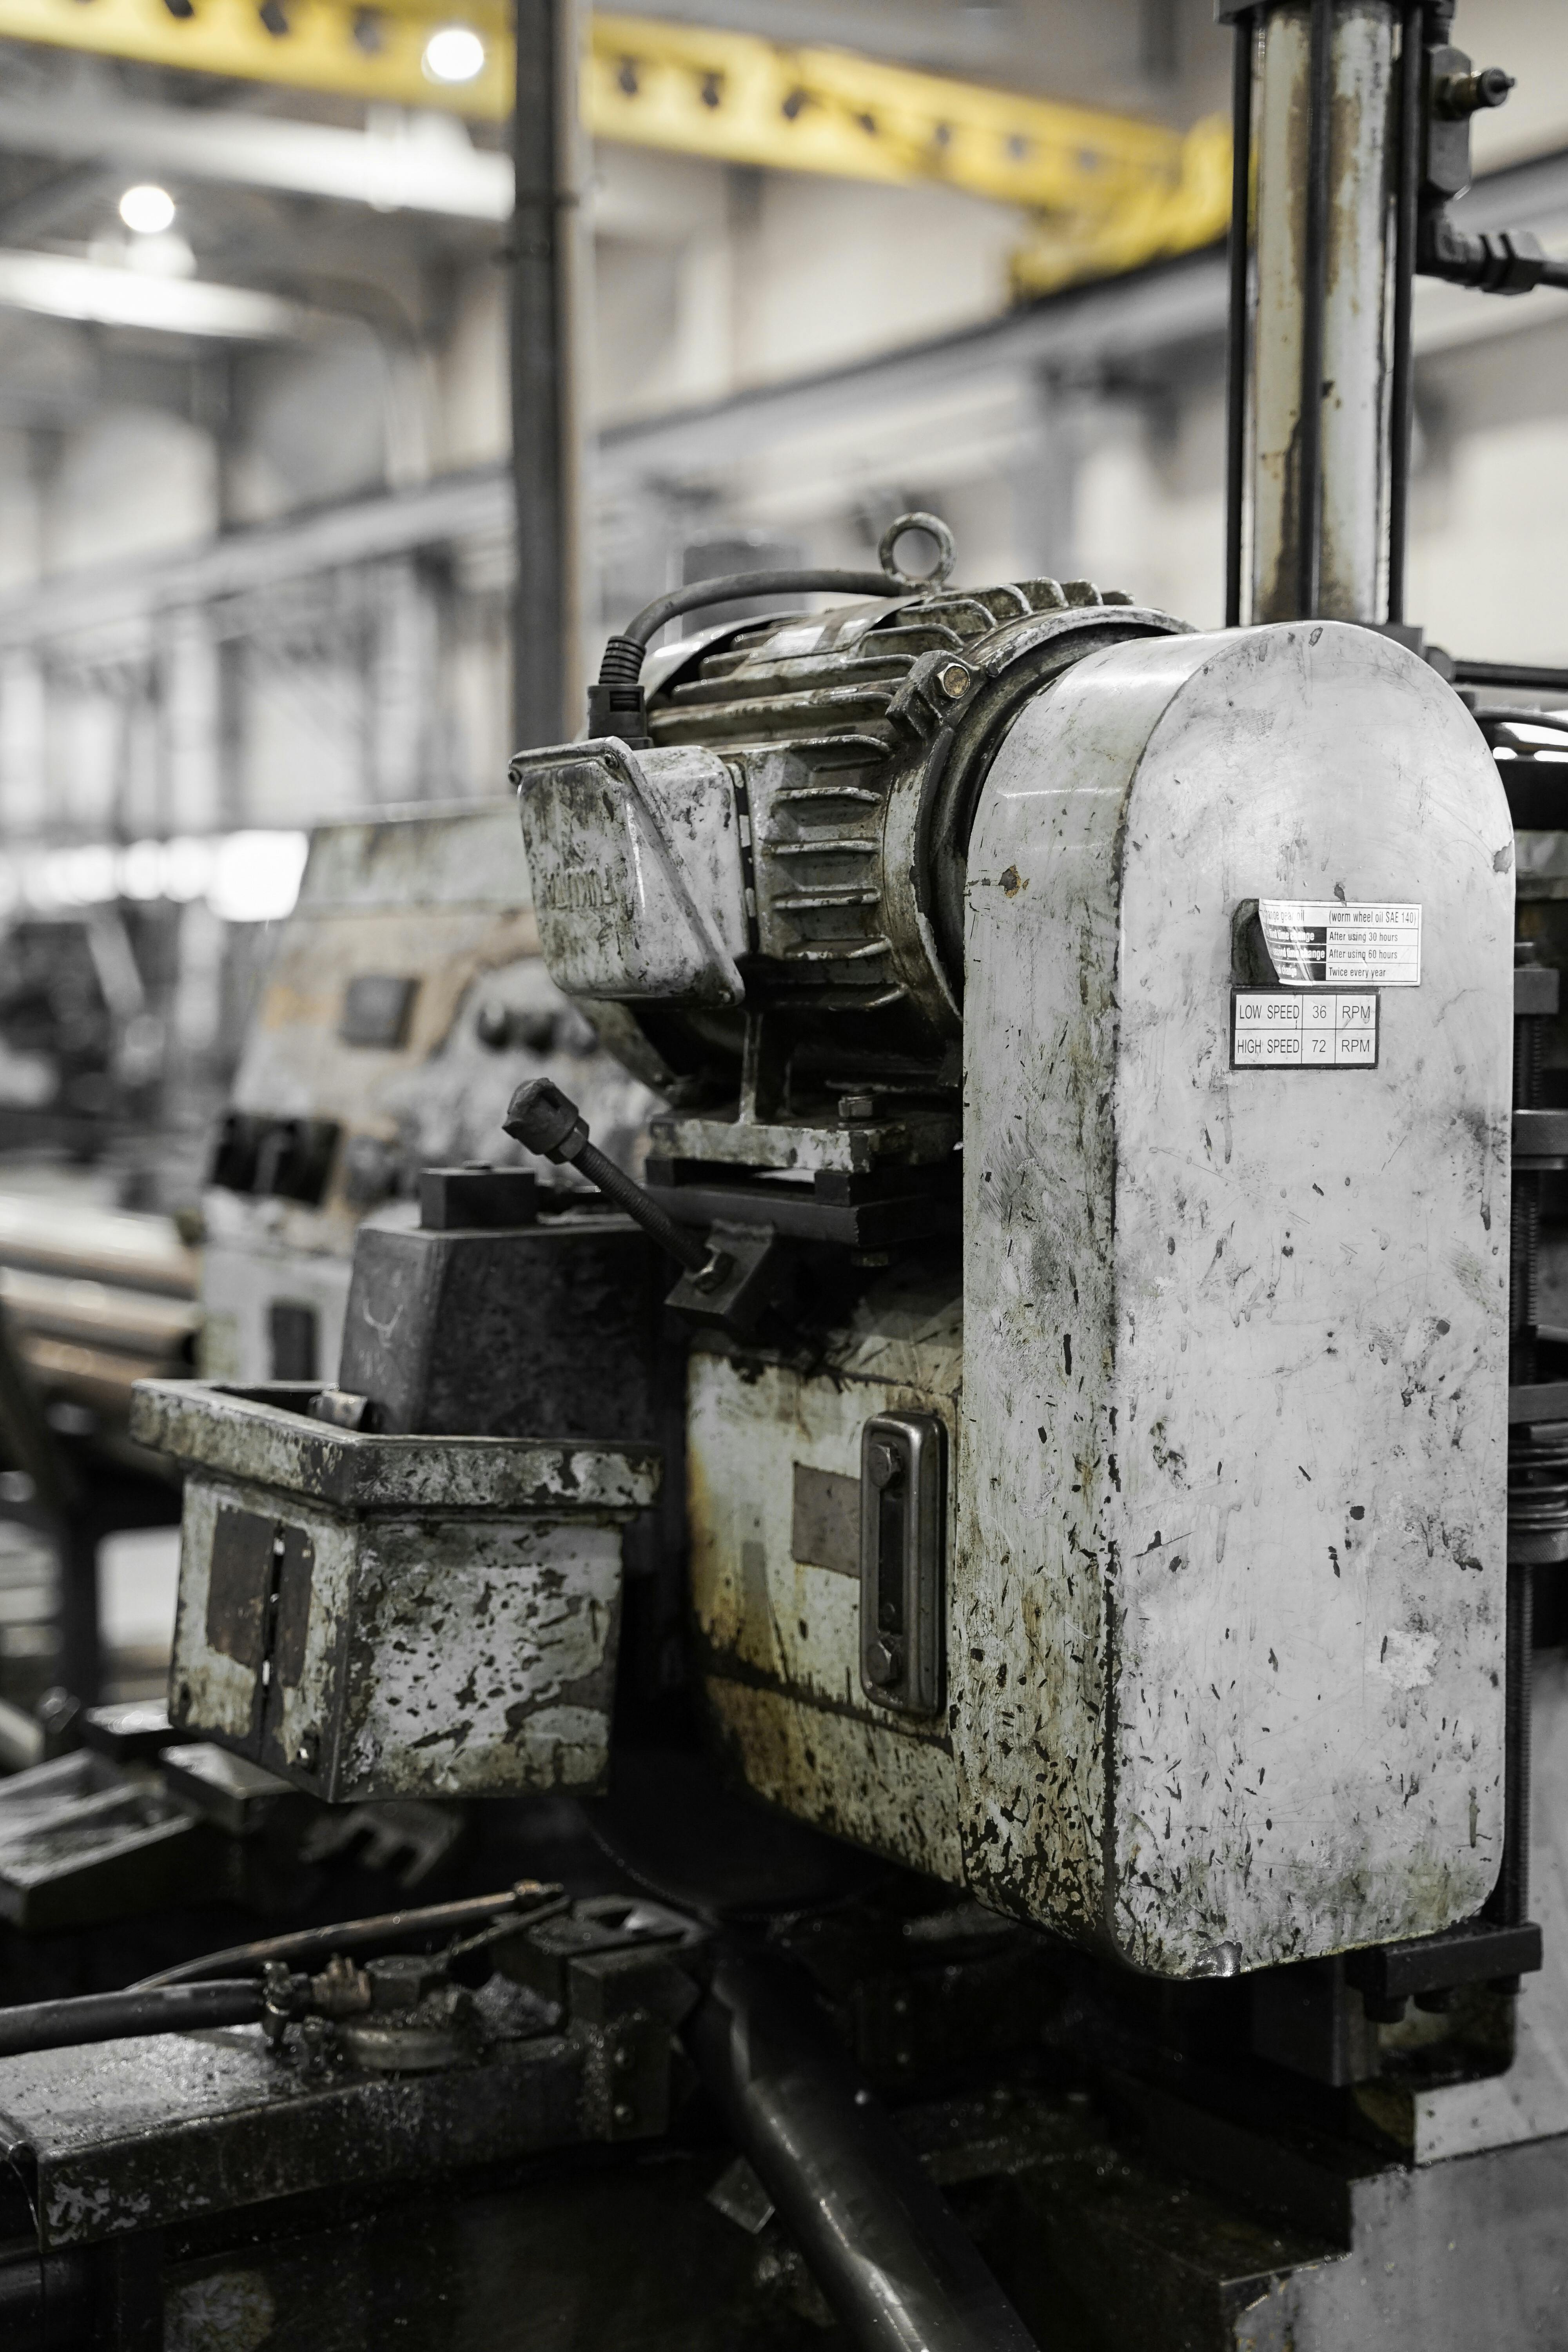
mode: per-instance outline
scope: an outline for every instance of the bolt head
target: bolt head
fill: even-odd
[[[875,1116],[875,1099],[870,1094],[847,1094],[838,1097],[837,1108],[839,1119],[845,1123],[869,1121]]]
[[[901,1668],[901,1643],[877,1635],[867,1645],[865,1654],[866,1679],[877,1688],[887,1688],[898,1680]]]
[[[867,1449],[866,1468],[873,1485],[882,1490],[901,1481],[904,1466],[901,1455],[892,1444],[883,1440],[875,1440]]]
[[[945,665],[939,673],[939,682],[943,692],[951,698],[958,698],[966,691],[972,681],[972,673],[963,663],[954,661]]]

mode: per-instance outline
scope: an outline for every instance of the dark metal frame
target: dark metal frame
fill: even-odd
[[[522,746],[557,740],[576,723],[565,710],[565,685],[574,667],[567,632],[576,625],[577,510],[571,244],[576,233],[570,172],[574,131],[566,110],[575,88],[574,0],[516,0],[516,84],[513,142],[516,180],[510,269],[512,466],[516,515],[516,571],[512,620],[514,740]]]
[[[1422,138],[1424,0],[1407,0],[1403,11],[1398,79],[1398,121],[1393,343],[1391,389],[1387,597],[1387,618],[1392,625],[1404,624],[1405,614],[1410,472],[1415,416],[1413,320],[1413,289],[1416,259]]]
[[[1297,600],[1300,617],[1316,617],[1321,594],[1322,467],[1322,409],[1330,201],[1329,171],[1332,77],[1333,0],[1312,0],[1310,58],[1310,107],[1305,218],[1300,383],[1296,493]]]
[[[1228,246],[1229,288],[1229,325],[1227,349],[1226,474],[1226,626],[1242,625],[1247,434],[1247,402],[1250,255],[1250,202],[1253,98],[1257,27],[1250,6],[1237,18],[1234,30],[1232,205]]]

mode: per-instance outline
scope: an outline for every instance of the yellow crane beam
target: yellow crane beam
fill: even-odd
[[[1209,241],[1223,232],[1228,209],[1228,138],[1223,124],[1205,124],[1187,135],[1118,115],[897,68],[835,48],[787,47],[757,37],[632,16],[593,16],[583,82],[584,120],[595,137],[758,166],[899,184],[931,180],[1036,215],[1037,223],[1015,260],[1016,290],[1036,293],[1081,276],[1110,273]],[[438,106],[494,121],[510,113],[512,70],[510,16],[502,0],[463,0],[445,10],[426,0],[0,0],[0,37],[88,49],[155,64],[405,105]],[[484,43],[484,64],[475,79],[456,86],[429,79],[422,62],[430,33],[455,21],[469,25]]]
[[[350,96],[366,102],[438,107],[491,121],[504,120],[511,110],[513,76],[510,12],[488,0],[440,13],[425,0],[374,0],[365,6],[345,0],[0,0],[0,37],[75,48],[163,67]],[[461,86],[436,83],[422,70],[425,47],[432,29],[459,18],[481,35],[487,54],[479,75]]]

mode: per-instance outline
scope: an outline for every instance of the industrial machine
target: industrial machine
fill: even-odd
[[[543,964],[513,809],[502,799],[322,825],[314,831],[299,896],[246,1035],[232,1098],[212,1156],[204,1202],[201,1362],[212,1376],[249,1381],[323,1377],[337,1367],[353,1239],[364,1217],[408,1218],[421,1168],[495,1154],[497,1125],[511,1091],[527,1076],[548,1071],[586,1093],[612,1146],[628,1145],[646,1118],[647,1097],[619,1066],[596,1054],[594,1033],[554,986]]]
[[[609,641],[583,740],[521,752],[514,767],[539,950],[553,987],[658,1104],[636,1150],[552,1068],[529,1070],[497,1118],[509,1145],[417,1152],[417,1208],[359,1225],[335,1367],[140,1388],[134,1433],[184,1470],[184,1552],[168,1722],[121,1762],[173,1806],[193,1755],[283,1803],[491,1807],[533,1860],[508,1884],[387,1916],[320,1920],[0,2014],[0,2099],[18,2192],[0,2298],[49,2344],[483,2345],[1277,2347],[1564,2343],[1568,1906],[1561,1848],[1568,1400],[1551,1229],[1567,1152],[1552,856],[1559,789],[1531,756],[1568,674],[1482,667],[1430,648],[1403,610],[1415,273],[1500,293],[1565,280],[1528,236],[1468,238],[1445,210],[1468,176],[1468,119],[1508,89],[1452,47],[1445,0],[1221,0],[1237,27],[1229,626],[1207,635],[1085,580],[963,587],[940,520],[901,517],[875,572],[742,573],[672,591]],[[730,619],[648,656],[674,617],[780,592],[832,595],[826,609]],[[391,1045],[395,973],[379,961],[336,1015]]]

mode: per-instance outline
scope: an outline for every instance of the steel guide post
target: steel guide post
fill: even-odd
[[[1405,13],[1394,0],[1221,0],[1220,18],[1236,26],[1230,371],[1227,429],[1227,622],[1321,617],[1378,622],[1403,593],[1403,562],[1391,559],[1386,540],[1405,509],[1389,425],[1391,399],[1408,407],[1408,318],[1401,311],[1400,268],[1414,257],[1414,223],[1401,242],[1393,194],[1396,157],[1409,173],[1418,168],[1418,127],[1400,139],[1406,79],[1419,84],[1415,64],[1395,71],[1395,35]]]

